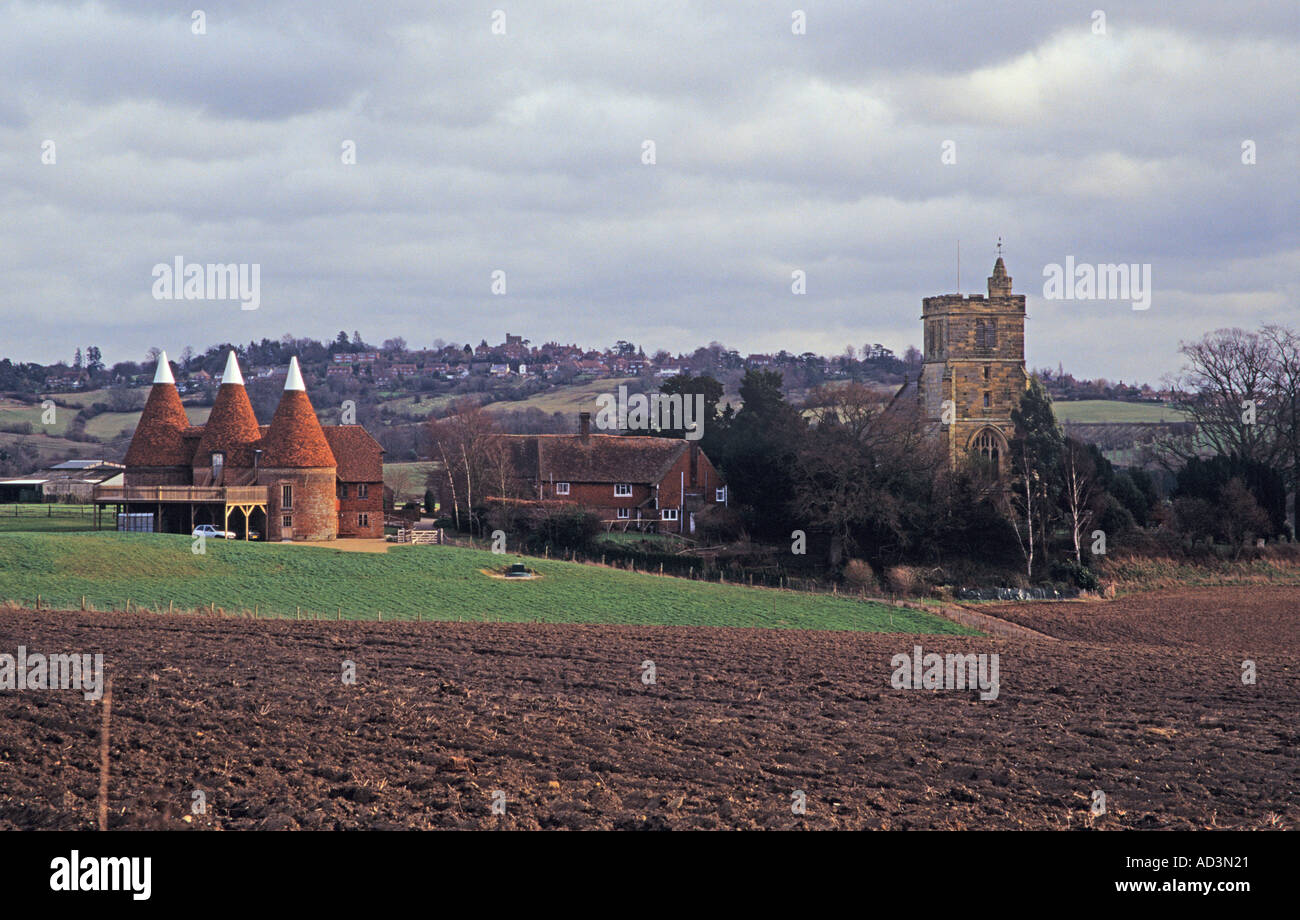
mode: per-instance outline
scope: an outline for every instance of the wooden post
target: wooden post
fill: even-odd
[[[169,614],[173,613],[174,611],[174,600],[169,600]]]
[[[109,771],[109,738],[112,696],[112,684],[111,677],[107,677],[105,683],[102,705],[101,736],[100,743],[100,769],[98,797],[98,828],[102,831],[107,831],[107,806]]]
[[[86,600],[84,594],[81,597],[81,610],[84,612],[86,609]]]
[[[341,620],[341,606],[337,606],[336,616],[336,620]]]
[[[382,611],[381,609],[378,613],[378,621],[382,623]]]

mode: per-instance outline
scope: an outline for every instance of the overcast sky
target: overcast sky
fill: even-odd
[[[0,4],[0,355],[39,361],[70,360],[74,347],[98,344],[109,363],[161,348],[360,330],[367,341],[501,341],[506,333],[604,346],[621,339],[675,351],[718,340],[741,351],[841,351],[846,344],[920,345],[920,298],[956,290],[959,239],[962,292],[982,292],[1001,235],[1016,290],[1029,295],[1028,363],[1065,366],[1076,374],[1155,381],[1178,366],[1177,343],[1220,326],[1300,321],[1300,4],[1208,2],[762,2],[460,3],[202,2],[207,34],[195,34],[190,6],[133,2]],[[1123,301],[1045,301],[1043,267],[1065,262],[1151,264],[1154,290],[1146,312]],[[193,262],[261,265],[261,307],[243,311],[235,301],[159,301],[152,296],[154,265]],[[793,270],[807,272],[807,294],[791,293]],[[491,294],[493,271],[505,271],[507,294]],[[793,10],[806,11],[806,35],[792,32]],[[1243,142],[1254,142],[1257,163],[1243,164]],[[493,34],[494,10],[504,11],[505,35]],[[656,163],[643,163],[644,141],[654,141]],[[1106,34],[1096,34],[1095,8],[1104,7]],[[342,162],[347,140],[355,142],[356,164]],[[945,141],[954,142],[956,163],[943,163]]]

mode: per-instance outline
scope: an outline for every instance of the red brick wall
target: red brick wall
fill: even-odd
[[[338,525],[335,472],[333,468],[310,470],[290,470],[260,469],[258,483],[270,486],[270,503],[268,509],[268,538],[274,542],[283,539],[282,517],[287,514],[292,516],[292,540],[297,541],[331,540],[337,537]],[[292,510],[282,508],[283,484],[293,485]]]
[[[570,491],[568,495],[562,495],[555,492],[554,483],[543,483],[542,497],[547,500],[569,501],[599,515],[604,520],[616,520],[618,508],[628,508],[631,520],[636,518],[636,508],[649,500],[654,493],[648,486],[633,484],[631,496],[615,496],[615,486],[611,483],[570,483]]]
[[[383,482],[366,483],[368,494],[364,500],[357,497],[359,483],[343,483],[339,482],[335,485],[341,495],[346,489],[346,497],[339,498],[338,525],[338,536],[353,538],[384,538]],[[369,515],[369,526],[361,527],[358,516],[361,512]]]

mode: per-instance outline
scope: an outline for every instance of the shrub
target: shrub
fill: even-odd
[[[873,571],[869,564],[862,560],[854,558],[849,560],[844,569],[843,576],[846,585],[856,590],[871,589],[876,586],[876,579]]]
[[[1078,564],[1074,559],[1067,559],[1062,561],[1053,562],[1050,568],[1050,577],[1055,581],[1064,582],[1086,591],[1100,591],[1101,584],[1097,576],[1088,566]]]
[[[911,595],[915,593],[921,581],[919,574],[914,567],[902,565],[896,565],[888,568],[885,573],[885,581],[888,588],[892,593],[900,595]]]

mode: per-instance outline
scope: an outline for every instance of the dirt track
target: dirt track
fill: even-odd
[[[983,610],[1062,639],[1056,642],[747,630],[430,623],[259,622],[115,614],[0,613],[0,651],[103,652],[114,677],[112,827],[334,828],[537,827],[756,828],[1161,828],[1300,827],[1300,589],[1207,589],[1100,604],[1014,605]],[[0,828],[86,828],[94,825],[100,707],[75,692],[0,691]],[[890,658],[920,643],[925,651],[999,653],[1001,694],[989,702],[968,691],[894,690]],[[209,812],[185,824],[194,789],[206,793]],[[1109,813],[1094,821],[1089,813],[1093,790],[1105,791]],[[1242,658],[1257,661],[1258,684],[1241,684]],[[345,658],[358,665],[354,687],[339,680]],[[794,791],[807,793],[807,815],[791,814]],[[506,815],[490,813],[492,791],[505,792]],[[657,683],[643,685],[641,662],[654,661]]]

